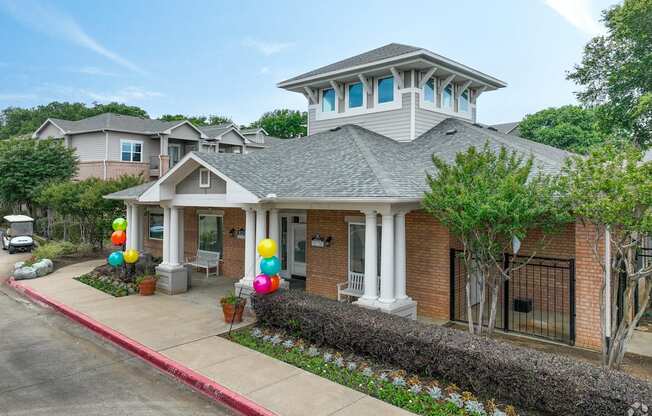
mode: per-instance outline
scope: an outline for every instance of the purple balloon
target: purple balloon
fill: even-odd
[[[272,286],[271,280],[269,276],[265,274],[260,274],[254,279],[253,286],[255,291],[259,294],[264,294],[268,293],[271,289],[271,284]]]

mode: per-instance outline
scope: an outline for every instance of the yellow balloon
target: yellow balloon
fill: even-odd
[[[124,252],[123,257],[125,262],[129,264],[132,264],[137,262],[139,257],[139,254],[137,250],[131,249],[129,249]]]
[[[275,241],[271,239],[264,239],[260,241],[257,247],[257,250],[260,256],[264,258],[268,258],[274,256],[277,251],[277,245]]]

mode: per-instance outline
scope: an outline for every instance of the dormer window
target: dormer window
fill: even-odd
[[[468,112],[469,110],[469,91],[467,88],[460,96],[458,102],[458,108],[459,112]]]
[[[346,97],[347,109],[354,109],[363,108],[365,102],[364,91],[363,86],[361,82],[351,83],[346,85]]]
[[[449,84],[443,89],[442,94],[442,107],[448,109],[452,109],[453,107],[453,88],[452,84]]]
[[[321,91],[321,112],[336,112],[336,94],[334,88],[326,88]]]
[[[199,171],[199,188],[210,188],[210,173],[208,169],[204,168],[200,168]]]
[[[389,103],[393,102],[395,93],[394,88],[395,83],[393,75],[386,77],[377,79],[377,104]]]
[[[435,86],[434,79],[430,78],[425,84],[423,88],[423,100],[430,103],[434,103],[435,99]]]

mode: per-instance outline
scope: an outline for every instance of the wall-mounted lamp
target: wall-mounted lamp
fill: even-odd
[[[243,239],[245,239],[245,230],[244,228],[240,228],[238,229],[232,228],[229,232],[232,238]]]
[[[326,247],[330,247],[333,240],[331,236],[329,236],[325,238],[321,237],[319,233],[318,233],[312,237],[311,242],[311,246],[314,247],[322,248]]]

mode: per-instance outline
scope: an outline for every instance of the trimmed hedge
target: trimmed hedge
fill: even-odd
[[[474,335],[459,330],[426,324],[297,291],[278,291],[270,295],[254,296],[253,305],[258,320],[261,324],[288,330],[314,343],[328,345],[346,352],[354,352],[398,367],[412,373],[444,379],[479,395],[504,401],[525,409],[537,410],[557,415],[573,415],[602,416],[625,415],[634,403],[652,405],[652,385],[621,372],[598,367],[566,357],[545,353]]]

